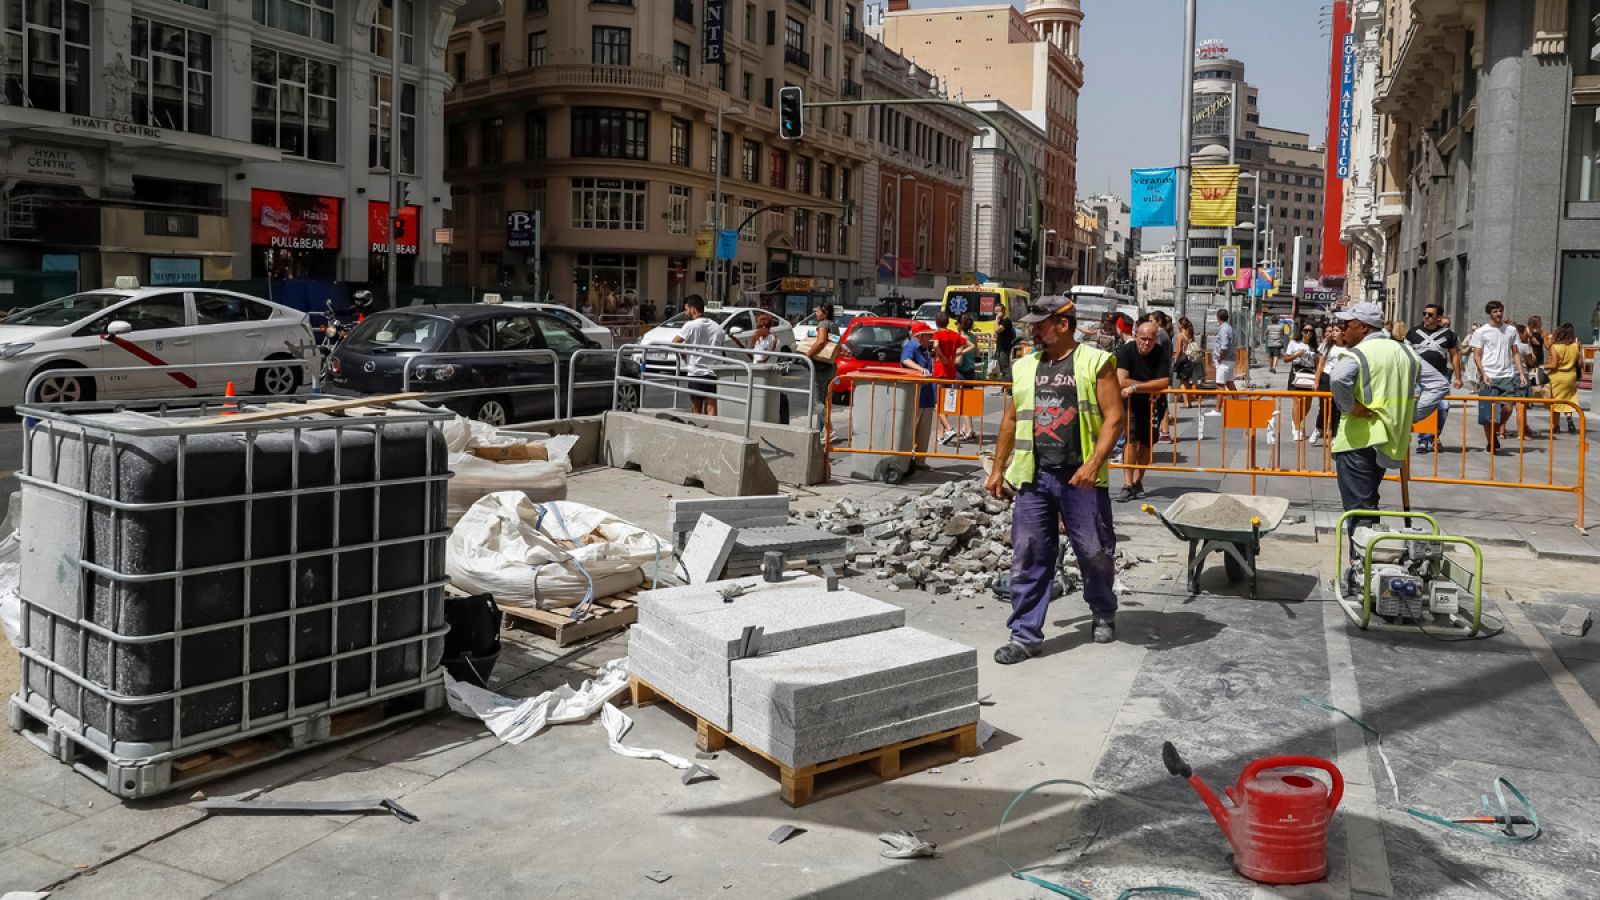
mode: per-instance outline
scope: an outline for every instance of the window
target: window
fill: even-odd
[[[818,171],[818,196],[830,199],[834,196],[835,184],[835,168],[833,164],[824,162],[819,164]]]
[[[487,75],[492,77],[500,74],[502,68],[501,49],[501,45],[499,42],[491,43],[486,46],[486,61]]]
[[[852,195],[851,187],[852,181],[852,172],[848,169],[841,169],[839,175],[839,181],[840,189],[837,199],[841,202],[847,203],[851,201]]]
[[[603,26],[594,26],[592,32],[592,62],[597,65],[627,66],[631,64],[631,29]]]
[[[460,168],[469,165],[469,141],[466,126],[460,123],[454,123],[449,126],[447,134],[447,166],[454,168]]]
[[[525,129],[524,158],[530,160],[541,160],[546,158],[547,154],[548,130],[547,114],[542,110],[526,112],[524,125]]]
[[[574,228],[587,229],[641,231],[645,229],[646,182],[639,180],[628,180],[597,178],[574,178],[572,182],[572,219]]]
[[[714,174],[720,167],[720,174],[724,177],[731,177],[731,161],[733,142],[733,135],[725,131],[721,136],[720,147],[714,144],[711,161],[711,169]]]
[[[543,13],[548,11],[548,0],[526,0],[526,11],[532,13]]]
[[[687,187],[674,185],[669,187],[668,208],[668,230],[669,234],[682,235],[688,233],[688,223],[691,200],[691,190]]]
[[[772,108],[774,104],[774,80],[768,77],[764,82],[763,105],[768,108]]]
[[[819,213],[816,218],[816,242],[815,246],[816,252],[823,254],[830,254],[834,251],[832,247],[833,235],[833,215],[825,213]]]
[[[5,48],[4,71],[6,100],[10,105],[86,115],[90,112],[90,84],[96,77],[90,66],[90,4],[81,0],[37,0],[27,3],[8,3],[5,19]]]
[[[391,106],[392,97],[390,81],[387,77],[372,76],[369,98],[369,168],[387,170],[391,162],[390,154]],[[400,173],[415,174],[415,138],[417,131],[416,84],[402,83],[401,118]]]
[[[545,65],[548,46],[548,31],[538,31],[528,34],[527,66],[532,67]]]
[[[807,157],[796,157],[795,164],[795,183],[794,188],[798,193],[811,194],[813,185],[812,181],[813,161]]]
[[[823,61],[821,74],[824,78],[828,77],[833,68],[832,55],[832,47],[829,45],[824,45],[823,50]]]
[[[760,179],[759,164],[761,153],[761,145],[755,141],[745,139],[742,143],[741,166],[741,177],[747,182],[758,183]]]
[[[778,188],[788,188],[788,152],[774,148],[770,152],[769,175],[769,185]]]
[[[811,233],[811,211],[797,208],[794,212],[793,225],[793,242],[795,250],[805,252],[810,250]]]
[[[776,43],[776,11],[768,10],[766,14],[766,46],[774,46]]]
[[[207,34],[135,16],[133,20],[133,45],[132,60],[134,120],[142,124],[199,134],[211,134],[212,63],[212,38]]]
[[[504,162],[504,120],[501,116],[484,119],[480,124],[480,164],[498,164]]]
[[[332,43],[334,39],[334,0],[253,0],[253,19],[266,26]]]
[[[785,29],[785,49],[800,51],[805,51],[805,28],[803,23],[793,18],[787,18]]]
[[[841,124],[840,133],[846,137],[854,136],[854,113],[847,111],[841,111],[840,116]]]
[[[201,291],[192,293],[197,317],[197,323],[201,325],[227,324],[266,320],[271,316],[272,310],[264,305],[243,297]]]
[[[1576,202],[1589,202],[1600,201],[1600,106],[1575,106],[1572,111],[1571,134],[1569,157],[1568,200]]]
[[[252,139],[255,144],[275,147],[287,156],[331,162],[336,160],[336,139],[338,67],[333,64],[257,46],[252,50]]]
[[[505,222],[504,189],[502,185],[488,185],[483,188],[481,194],[478,206],[478,227],[484,231],[492,231],[503,226]]]
[[[741,201],[739,206],[741,227],[739,231],[739,241],[745,243],[757,243],[756,223],[757,213],[760,207],[759,201],[747,199]]]
[[[754,3],[746,3],[745,7],[744,30],[744,39],[749,42],[754,43],[756,40],[756,28],[757,8]]]
[[[452,64],[452,70],[455,81],[459,83],[466,81],[467,75],[467,56],[465,52],[458,52],[453,55]]]
[[[524,314],[494,319],[495,349],[501,351],[516,351],[540,349],[539,332],[532,316]]]
[[[393,9],[395,0],[384,0],[375,12],[369,40],[369,51],[382,58],[389,59],[391,50]],[[401,62],[409,64],[415,63],[415,0],[400,0],[400,26]]]
[[[673,46],[672,66],[675,73],[685,76],[690,75],[690,46],[684,43],[674,41]]]
[[[535,319],[538,323],[545,347],[565,359],[578,350],[587,348],[591,345],[588,340],[579,334],[571,325],[558,321],[550,315],[535,315]]]
[[[742,99],[749,101],[752,99],[754,78],[753,73],[747,72],[743,72],[741,78],[741,93]]]
[[[671,121],[670,140],[670,162],[675,165],[684,166],[691,166],[690,138],[691,132],[691,122],[673,117]]]
[[[592,107],[577,107],[572,110],[572,123],[571,154],[576,157],[594,157],[644,160],[648,158],[649,115],[646,111]]]
[[[184,293],[176,292],[148,297],[117,308],[111,315],[116,320],[129,322],[134,331],[184,327],[187,323]]]

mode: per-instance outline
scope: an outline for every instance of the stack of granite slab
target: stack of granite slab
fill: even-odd
[[[734,546],[722,573],[724,578],[737,578],[760,573],[764,556],[769,551],[783,552],[786,566],[793,568],[818,567],[831,564],[841,573],[846,566],[847,538],[804,525],[781,525],[765,527],[741,527],[736,532]]]
[[[639,622],[630,629],[630,671],[683,707],[742,742],[791,767],[801,767],[978,721],[976,650],[904,625],[904,610],[850,591],[827,591],[824,579],[793,573],[776,585],[743,578],[639,594]],[[729,600],[723,595],[738,586],[746,590]]]

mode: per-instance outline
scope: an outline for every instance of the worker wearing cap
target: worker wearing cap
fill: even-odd
[[[1007,401],[987,490],[1003,500],[1010,485],[1017,493],[1012,530],[1014,557],[1010,585],[1013,612],[1008,622],[1012,640],[995,652],[995,661],[1009,666],[1037,655],[1043,642],[1043,627],[1050,600],[1060,546],[1060,524],[1064,524],[1083,577],[1085,598],[1093,614],[1092,636],[1095,643],[1110,643],[1115,635],[1115,536],[1112,525],[1108,461],[1123,427],[1123,404],[1113,355],[1076,339],[1076,310],[1070,298],[1050,297],[1037,299],[1020,322],[1031,325],[1035,351],[1013,363],[1012,396]]]
[[[1343,510],[1379,510],[1381,486],[1387,470],[1401,468],[1408,455],[1412,426],[1432,414],[1449,390],[1448,380],[1432,366],[1426,366],[1406,342],[1393,340],[1387,330],[1383,309],[1379,304],[1366,302],[1337,313],[1336,318],[1344,324],[1342,343],[1350,352],[1334,363],[1329,373],[1330,390],[1344,419],[1332,447]],[[1351,530],[1360,524],[1370,524],[1370,519],[1351,520]]]

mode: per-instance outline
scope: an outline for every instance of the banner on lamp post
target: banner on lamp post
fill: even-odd
[[[1238,188],[1240,168],[1236,165],[1221,166],[1194,166],[1192,177],[1190,225],[1195,227],[1232,228],[1237,222]]]
[[[1156,168],[1152,169],[1135,169],[1131,171],[1131,227],[1176,227],[1177,170],[1173,168]]]

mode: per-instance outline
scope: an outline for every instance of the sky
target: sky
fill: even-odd
[[[1125,198],[1129,192],[1129,169],[1176,165],[1180,106],[1184,0],[1081,0],[1085,14],[1082,43],[1086,82],[1080,101],[1078,179],[1080,197],[1109,192]],[[1199,0],[1196,39],[1221,39],[1233,57],[1246,63],[1246,80],[1260,88],[1262,125],[1310,133],[1313,144],[1323,143],[1326,128],[1329,57],[1321,0]],[[912,0],[912,9],[975,4],[981,0]]]

